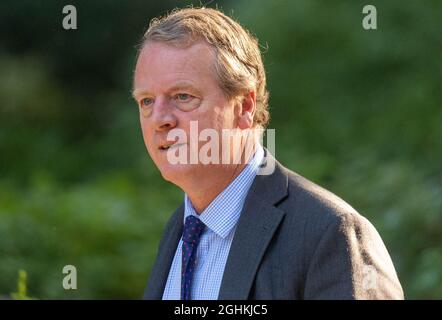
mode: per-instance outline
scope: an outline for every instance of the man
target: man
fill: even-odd
[[[403,292],[390,257],[380,237],[372,225],[341,199],[279,164],[268,151],[261,146],[259,129],[265,128],[269,119],[265,71],[256,39],[236,22],[217,10],[204,8],[175,10],[164,18],[153,20],[142,41],[135,70],[133,95],[139,106],[142,132],[148,152],[164,178],[180,187],[185,193],[184,202],[175,212],[166,226],[144,298],[150,299],[403,299]],[[209,153],[201,152],[209,135],[215,140]],[[261,171],[271,162],[275,167],[266,173]],[[226,131],[230,134],[227,140],[221,138]],[[200,159],[205,153],[211,161]]]

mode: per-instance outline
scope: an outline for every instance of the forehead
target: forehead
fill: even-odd
[[[141,51],[137,63],[134,76],[134,87],[135,91],[157,91],[166,90],[170,87],[174,86],[178,83],[188,83],[197,86],[207,86],[216,83],[214,70],[215,54],[213,49],[206,42],[198,42],[186,48],[180,48],[161,42],[152,41],[146,44]]]

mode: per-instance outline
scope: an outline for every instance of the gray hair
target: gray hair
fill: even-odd
[[[255,126],[265,128],[269,122],[268,100],[269,94],[266,88],[266,75],[257,39],[238,23],[218,10],[209,8],[187,8],[183,9],[176,9],[163,17],[152,19],[147,30],[142,39],[140,50],[150,41],[166,42],[176,46],[187,47],[200,40],[204,40],[215,49],[216,56],[215,71],[220,87],[229,99],[235,98],[253,89],[256,94],[256,108],[253,121]]]

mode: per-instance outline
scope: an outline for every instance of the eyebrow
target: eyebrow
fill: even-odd
[[[148,90],[140,89],[134,89],[132,92],[132,96],[135,100],[137,98],[135,97],[141,96],[148,95],[149,91]]]
[[[190,90],[194,92],[199,92],[193,85],[187,82],[179,82],[168,89],[167,92],[175,91],[179,89],[183,90]],[[150,94],[149,90],[143,89],[134,89],[132,92],[132,97],[135,98],[141,96],[148,95]]]

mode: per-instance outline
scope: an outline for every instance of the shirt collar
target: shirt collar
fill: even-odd
[[[257,149],[253,157],[238,176],[218,195],[200,215],[197,214],[187,194],[185,194],[185,204],[184,221],[190,214],[198,217],[205,225],[219,236],[225,238],[235,226],[241,213],[243,205],[249,189],[255,177],[264,156],[264,151],[261,145],[257,143]]]

